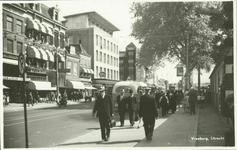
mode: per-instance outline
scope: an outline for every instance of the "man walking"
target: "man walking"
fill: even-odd
[[[97,91],[99,92],[98,95],[97,99],[95,103],[92,115],[94,118],[96,111],[97,113],[97,117],[99,117],[99,121],[101,130],[102,142],[107,142],[109,140],[110,136],[110,117],[114,116],[113,111],[112,101],[110,95],[107,95],[105,92],[105,87],[103,86]]]
[[[194,114],[195,116],[195,106],[197,99],[197,94],[193,87],[189,88],[191,89],[189,93],[189,97],[190,111],[190,115]]]
[[[157,119],[158,115],[156,104],[154,97],[153,97],[149,94],[150,90],[150,88],[146,88],[145,91],[145,95],[141,96],[140,103],[139,116],[143,118],[144,126],[144,127],[146,138],[149,142],[150,141],[152,140],[153,132],[155,124],[155,119]]]
[[[116,99],[117,101],[119,114],[120,116],[120,120],[121,126],[120,124],[121,128],[124,124],[124,120],[126,108],[126,98],[124,92],[125,94],[125,90],[123,89],[121,89],[121,91],[120,95],[118,95]]]
[[[130,93],[129,97],[127,97],[128,108],[129,114],[129,118],[131,126],[135,126],[134,125],[135,112],[137,103],[136,97],[134,97],[133,92],[133,90],[129,90],[129,95]]]
[[[162,110],[162,117],[166,117],[165,116],[167,112],[166,108],[167,110],[168,100],[168,99],[164,92],[162,90],[161,92],[161,96],[159,102],[160,102],[160,106]]]

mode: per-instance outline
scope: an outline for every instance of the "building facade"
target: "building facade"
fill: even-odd
[[[92,77],[93,81],[92,81],[94,86],[99,86],[104,83],[108,87],[112,87],[119,79],[119,56],[118,43],[113,36],[113,32],[120,30],[112,24],[96,12],[88,12],[86,13],[82,13],[66,16],[63,17],[67,20],[62,23],[68,27],[67,33],[68,43],[71,44],[79,44],[79,40],[83,46],[88,54],[92,56],[91,61],[91,68],[94,72]],[[100,76],[101,74],[105,74],[105,76]]]
[[[224,113],[224,100],[229,94],[234,93],[233,89],[234,89],[233,69],[233,46],[228,46],[223,52],[218,62],[215,67],[210,76],[210,84],[211,96],[211,100],[214,105],[218,111],[222,114]]]
[[[127,46],[125,51],[120,51],[119,54],[119,62],[120,76],[120,80],[123,81],[127,80],[129,78],[131,80],[137,81],[141,81],[145,82],[145,72],[144,67],[143,67],[138,64],[137,63],[137,49],[135,45],[132,42],[128,45]]]
[[[39,3],[13,3],[11,4],[3,4],[3,74],[3,84],[10,88],[11,102],[22,102],[20,93],[22,93],[22,85],[24,84],[18,83],[22,81],[22,75],[19,74],[18,67],[18,61],[17,61],[19,53],[25,54],[26,60],[26,83],[27,91],[31,91],[35,93],[37,91],[40,96],[46,98],[47,94],[52,91],[56,91],[56,70],[57,66],[65,67],[65,53],[64,42],[65,32],[67,28],[61,24],[58,17],[59,13],[59,9],[56,7],[58,6],[50,8],[43,4]],[[65,73],[62,73],[61,78],[65,79]],[[61,85],[64,86],[65,82],[60,82]],[[56,60],[59,60],[57,65]],[[58,59],[55,59],[57,55]]]

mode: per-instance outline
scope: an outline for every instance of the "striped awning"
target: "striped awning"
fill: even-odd
[[[71,81],[67,80],[66,88],[67,86],[67,88],[76,89],[85,89],[85,87],[83,83],[79,81]]]
[[[88,73],[88,69],[83,67],[80,67],[80,73]]]
[[[27,23],[27,28],[30,29],[40,30],[39,29],[39,27],[37,23],[33,20],[28,18],[27,21],[26,25]]]
[[[48,56],[48,60],[52,62],[54,62],[54,57],[52,53],[53,52],[51,52],[48,50],[44,51],[46,52]]]
[[[29,90],[45,91],[55,91],[56,89],[56,87],[51,87],[51,82],[45,81],[30,81],[28,87]]]
[[[8,64],[14,65],[18,65],[18,61],[16,60],[3,58],[3,63]]]
[[[90,74],[94,74],[94,72],[91,68],[90,70]]]
[[[37,21],[34,21],[38,24],[39,28],[39,32],[40,31],[44,33],[47,34],[45,26],[43,26],[43,24]]]
[[[58,61],[61,62],[65,62],[65,59],[63,55],[59,53],[58,54]]]
[[[41,58],[46,61],[48,60],[48,57],[45,51],[46,50],[44,50],[40,48],[38,49],[41,55]]]
[[[47,34],[51,36],[54,36],[53,31],[53,29],[49,27],[48,26],[43,24],[43,25],[46,29]]]
[[[28,46],[27,49],[27,57],[32,58],[42,59],[41,58],[41,56],[39,51],[36,47],[32,46]]]

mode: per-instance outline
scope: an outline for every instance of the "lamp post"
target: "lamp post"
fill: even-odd
[[[56,97],[56,101],[59,102],[59,88],[58,77],[59,79],[58,70],[58,53],[59,47],[57,47],[56,50],[56,94],[57,92]]]

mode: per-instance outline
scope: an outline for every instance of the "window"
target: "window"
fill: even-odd
[[[98,61],[98,50],[96,50],[96,61]]]
[[[108,54],[107,56],[107,64],[109,64],[109,58],[110,58]]]
[[[116,66],[116,60],[114,56],[114,66]]]
[[[116,71],[114,69],[114,80],[116,80]]]
[[[98,46],[98,35],[96,35],[96,46]]]
[[[58,32],[54,32],[54,43],[55,47],[58,47],[59,45],[59,36],[58,38],[59,34],[58,36],[59,33]]]
[[[233,73],[233,64],[226,64],[225,67],[225,72],[226,74],[230,74]]]
[[[96,77],[100,76],[99,75],[98,65],[97,67],[96,65]]]
[[[100,71],[101,73],[103,69],[101,68],[103,67],[100,67]]]
[[[111,41],[111,47],[110,48],[112,49],[110,49],[112,53],[113,48],[113,45]]]
[[[102,48],[102,37],[100,37],[100,48]]]
[[[113,65],[113,57],[111,55],[111,60],[110,65]]]
[[[104,44],[103,42],[104,46],[103,48],[106,49],[106,39],[104,39]]]
[[[77,68],[78,64],[76,63],[74,63],[73,70],[73,74],[76,75],[77,75],[77,74],[78,69],[77,71],[78,66]]]
[[[39,11],[40,6],[39,6],[38,2],[36,5],[35,3],[35,10]]]
[[[107,77],[109,80],[110,76],[110,71],[111,70],[107,69]]]
[[[65,42],[64,44],[64,38],[65,38],[64,34],[60,34],[60,46],[63,50],[64,46]]]
[[[116,48],[114,43],[114,53],[116,53]]]
[[[134,54],[134,52],[130,52],[132,51],[128,52],[128,58],[133,58]]]
[[[129,63],[134,63],[134,60],[133,59],[129,59],[128,62]]]
[[[100,56],[99,61],[102,62],[102,52],[100,52]]]
[[[111,70],[111,79],[113,79],[113,70]]]
[[[9,31],[13,31],[13,18],[8,16],[7,17],[7,30]]]
[[[117,70],[117,80],[119,80],[119,74]]]
[[[106,54],[104,52],[104,63],[106,63]]]
[[[104,68],[104,71],[106,75],[106,68]]]
[[[13,48],[13,41],[11,40],[7,40],[7,52],[14,53]]]
[[[73,62],[69,61],[67,63],[67,68],[70,69],[70,72],[66,74],[72,74],[72,68],[71,70],[72,63]]]
[[[107,41],[107,50],[109,50],[109,41]]]
[[[17,54],[23,53],[22,52],[22,43],[18,42],[17,43]]]
[[[59,21],[58,20],[58,12],[55,12],[55,20]]]
[[[17,26],[16,24],[17,33],[23,34],[22,33],[22,21],[18,20],[17,21]]]

